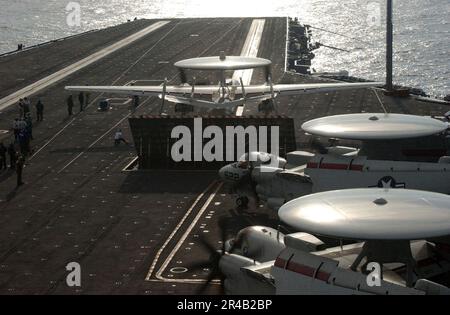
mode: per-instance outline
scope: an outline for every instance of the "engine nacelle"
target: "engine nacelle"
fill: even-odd
[[[261,226],[251,226],[241,230],[237,235],[235,239],[229,242],[235,244],[232,254],[233,253],[243,256],[256,261],[263,262],[269,261],[275,259],[281,251],[285,248],[284,241],[284,234],[272,228]]]

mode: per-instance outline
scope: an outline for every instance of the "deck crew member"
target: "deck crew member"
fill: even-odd
[[[19,127],[19,119],[17,118],[16,117],[13,123],[13,128],[12,126],[13,130],[14,136],[16,143],[18,140],[18,135],[20,130]]]
[[[18,105],[19,111],[19,117],[23,117],[24,113],[24,103],[23,99],[19,99]]]
[[[72,116],[73,112],[74,101],[73,100],[73,95],[69,95],[67,99],[67,103],[68,115],[71,116]]]
[[[25,131],[27,127],[27,124],[25,120],[23,119],[25,118],[21,118],[17,121],[17,125],[19,133],[22,131]]]
[[[19,139],[19,144],[21,155],[26,156],[29,154],[30,150],[30,138],[29,134],[27,130],[21,130],[18,137]]]
[[[29,114],[31,107],[31,103],[30,101],[26,96],[23,101],[24,115],[25,116],[26,116],[28,112]]]
[[[37,119],[38,123],[40,121],[43,121],[44,107],[44,106],[40,99],[39,99],[36,105],[36,109]]]
[[[33,124],[32,120],[31,113],[28,113],[25,118],[26,125],[25,130],[29,139],[33,140]]]
[[[133,104],[135,110],[139,105],[140,103],[140,99],[138,95],[135,95],[133,98]]]
[[[78,96],[78,98],[80,106],[80,112],[82,112],[84,108],[84,105],[85,97],[83,92],[80,92]]]
[[[116,146],[120,144],[120,142],[123,142],[128,145],[128,142],[124,139],[123,134],[121,130],[122,129],[118,129],[115,134],[114,137],[114,142]]]

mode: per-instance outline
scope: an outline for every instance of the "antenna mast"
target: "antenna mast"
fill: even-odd
[[[393,14],[392,9],[393,11],[393,0],[387,0],[387,23],[386,46],[386,91],[393,91],[393,19],[392,21]]]

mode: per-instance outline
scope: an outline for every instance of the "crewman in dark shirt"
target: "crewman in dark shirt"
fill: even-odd
[[[72,116],[73,112],[74,101],[73,100],[73,95],[69,95],[68,99],[67,97],[67,101],[68,115],[71,116]]]
[[[43,121],[44,107],[44,106],[40,99],[39,99],[36,105],[37,121],[40,122],[38,121]]]

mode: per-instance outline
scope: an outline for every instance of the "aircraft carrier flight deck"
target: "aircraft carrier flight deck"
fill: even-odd
[[[208,268],[189,270],[189,266],[200,260],[207,260],[209,255],[199,243],[201,236],[219,248],[221,239],[218,221],[225,222],[229,236],[250,225],[263,225],[277,228],[277,214],[268,209],[250,202],[249,209],[242,211],[236,209],[234,197],[220,181],[216,170],[136,170],[132,167],[136,154],[128,117],[174,115],[174,105],[167,101],[161,109],[161,100],[156,97],[143,97],[137,109],[131,110],[132,104],[129,98],[110,97],[111,107],[109,111],[98,111],[98,102],[104,95],[92,93],[88,106],[80,113],[75,99],[74,116],[68,116],[66,102],[69,92],[63,88],[69,85],[100,85],[161,84],[166,77],[170,84],[180,83],[179,73],[173,64],[182,59],[218,55],[223,51],[228,55],[241,55],[254,18],[206,18],[208,19],[139,20],[61,40],[0,57],[0,140],[7,144],[13,139],[11,125],[18,114],[15,99],[20,91],[28,92],[33,102],[39,97],[45,105],[44,121],[34,124],[31,155],[23,171],[24,186],[16,187],[16,174],[12,171],[0,173],[0,294],[194,294],[208,276]],[[311,119],[330,115],[366,112],[382,112],[380,101],[371,89],[347,91],[290,97],[277,99],[277,115],[294,118],[297,148],[301,149],[307,142],[300,124]],[[286,83],[327,82],[320,78],[286,72],[287,18],[259,18],[264,24],[257,56],[272,60],[273,81]],[[394,98],[378,93],[389,112],[423,115],[441,115],[448,110],[445,105],[420,102],[412,98]],[[66,264],[77,261],[82,267],[82,287],[71,288],[66,285]],[[220,79],[208,71],[196,75],[198,82],[216,84]],[[119,127],[130,144],[114,146],[113,134]],[[260,115],[256,105],[248,104],[242,115],[252,117]],[[265,83],[263,70],[254,70],[251,83]],[[221,287],[213,282],[205,293],[219,293]]]

